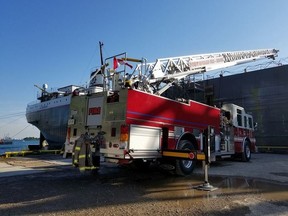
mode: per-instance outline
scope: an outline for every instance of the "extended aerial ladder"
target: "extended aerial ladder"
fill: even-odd
[[[137,65],[135,69],[131,75],[129,80],[131,87],[135,82],[137,87],[141,90],[160,95],[173,85],[174,82],[183,78],[190,75],[202,73],[223,68],[229,67],[246,63],[261,59],[268,58],[275,59],[279,50],[273,49],[259,49],[257,50],[239,51],[229,52],[225,52],[206,54],[183,56],[177,57],[165,58],[157,59],[156,62],[150,63],[143,62]]]

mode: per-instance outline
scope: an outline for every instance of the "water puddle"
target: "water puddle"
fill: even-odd
[[[204,181],[201,176],[191,176],[193,177],[182,178],[172,177],[156,181],[147,184],[147,193],[152,196],[158,199],[167,199],[167,197],[179,199],[185,198],[189,197],[197,200],[216,198],[227,196],[234,197],[238,196],[253,195],[258,195],[268,200],[275,201],[288,201],[288,185],[256,179],[243,178],[235,177],[217,177],[209,178],[209,183],[215,187],[217,187],[217,190],[211,191],[204,191],[195,189],[195,186],[202,185]]]

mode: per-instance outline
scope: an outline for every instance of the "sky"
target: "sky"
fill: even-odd
[[[278,59],[288,59],[288,30],[286,26],[288,19],[288,0],[282,0],[183,0],[120,0],[0,0],[0,74],[1,78],[0,91],[0,138],[7,135],[13,138],[22,138],[31,136],[39,137],[39,130],[26,122],[25,112],[27,104],[37,100],[38,89],[34,87],[34,83],[41,86],[46,82],[50,88],[64,87],[71,84],[80,85],[87,83],[91,71],[100,65],[99,40],[104,43],[103,52],[104,58],[127,51],[128,56],[134,58],[146,58],[150,62],[154,62],[157,58],[229,51],[274,48],[280,50]]]

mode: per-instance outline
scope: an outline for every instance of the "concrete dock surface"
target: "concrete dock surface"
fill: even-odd
[[[12,157],[5,159],[1,159],[0,162],[0,178],[3,177],[15,176],[20,175],[27,175],[35,173],[45,172],[51,170],[63,169],[66,167],[68,168],[72,166],[71,162],[71,158],[65,158],[65,159],[60,155],[32,155],[34,156],[18,157]]]
[[[71,165],[71,158],[63,159],[61,155],[44,155],[8,158],[0,160],[0,215],[114,215],[249,215],[288,215],[288,154],[276,154],[258,153],[252,155],[251,161],[247,163],[228,159],[211,164],[209,171],[209,183],[219,189],[210,192],[197,190],[193,187],[203,184],[204,180],[201,162],[196,168],[193,175],[186,177],[177,177],[166,173],[155,167],[148,170],[140,170],[128,167],[120,167],[116,165],[104,163],[102,168],[96,173],[81,173]]]

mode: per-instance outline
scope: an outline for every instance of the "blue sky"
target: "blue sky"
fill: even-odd
[[[137,58],[146,57],[150,63],[158,58],[215,52],[269,48],[275,48],[280,50],[279,59],[288,57],[288,30],[286,26],[288,19],[288,0],[268,0],[178,0],[120,0],[40,0],[0,0],[0,73],[1,77],[0,92],[0,138],[6,134],[16,138],[22,138],[28,136],[38,136],[39,132],[36,128],[26,123],[25,112],[27,103],[36,100],[37,90],[33,84],[41,85],[46,83],[51,87],[59,87],[71,84],[83,85],[87,81],[91,70],[100,64],[98,41],[104,41],[103,55],[106,57],[127,51],[129,57]]]

